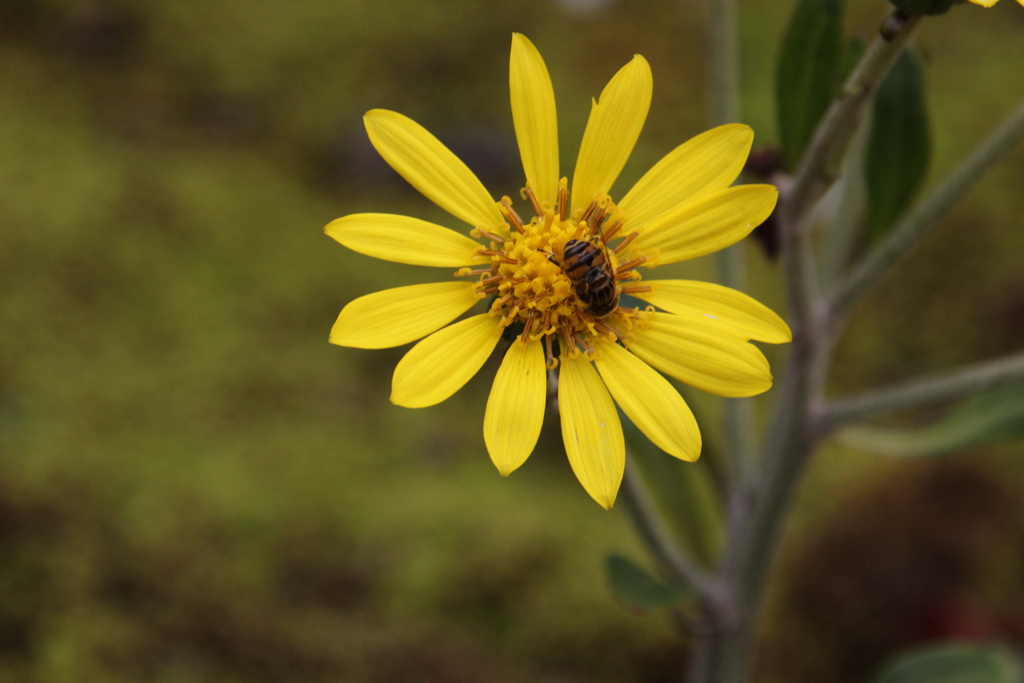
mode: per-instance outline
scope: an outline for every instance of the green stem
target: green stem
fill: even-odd
[[[707,604],[714,605],[720,601],[719,591],[715,587],[713,579],[700,568],[675,542],[661,521],[655,505],[642,481],[642,477],[628,457],[620,491],[621,499],[639,534],[650,552],[671,574],[677,580],[693,588]]]
[[[916,408],[931,404],[948,401],[990,388],[1024,381],[1024,352],[1006,357],[965,367],[944,375],[939,375],[873,391],[831,403],[824,412],[821,427],[821,431],[830,431],[844,423],[871,416]]]
[[[914,33],[920,18],[919,16],[906,17],[897,11],[889,17],[857,66],[842,87],[841,92],[829,107],[818,126],[796,172],[789,202],[792,216],[802,217],[823,193],[830,183],[838,159],[856,130],[867,103]]]
[[[739,73],[739,47],[736,0],[711,0],[709,24],[710,35],[709,46],[709,60],[711,75],[712,119],[715,125],[738,122],[740,116]]]
[[[758,471],[734,497],[740,509],[721,573],[730,590],[733,622],[697,642],[690,683],[738,683],[748,678],[752,663],[755,637],[764,591],[793,493],[817,441],[821,387],[825,373],[821,371],[830,346],[826,310],[817,293],[816,271],[806,215],[831,182],[830,170],[856,130],[866,104],[915,30],[919,19],[895,13],[890,16],[818,126],[791,185],[781,196],[776,214],[782,237],[782,256],[794,338]]]
[[[740,120],[738,15],[736,0],[711,0],[709,24],[710,33],[709,48],[709,60],[711,75],[712,122],[715,126]],[[752,402],[747,399],[725,399],[724,420],[725,448],[735,479],[748,461],[754,449],[753,419]],[[742,292],[745,288],[745,245],[741,242],[718,253],[719,283]]]
[[[837,315],[847,310],[860,298],[902,257],[961,200],[989,169],[1016,146],[1024,136],[1024,104],[1021,104],[988,139],[977,147],[927,198],[920,202],[898,225],[882,243],[875,247],[841,287],[835,297],[831,306]]]

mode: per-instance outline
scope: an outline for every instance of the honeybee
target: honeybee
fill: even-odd
[[[584,311],[595,319],[605,318],[618,307],[619,293],[616,284],[615,274],[603,242],[598,236],[590,240],[569,240],[565,245],[560,265],[571,283],[574,292],[583,305]]]

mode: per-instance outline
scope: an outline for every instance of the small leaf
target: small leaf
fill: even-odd
[[[606,570],[612,594],[629,609],[640,610],[667,609],[678,605],[688,598],[688,591],[680,585],[661,582],[627,558],[616,554],[610,554],[606,559]]]
[[[913,50],[905,50],[875,95],[871,134],[868,146],[865,170],[869,195],[868,238],[873,241],[890,229],[910,203],[925,178],[930,158],[930,134],[925,98],[925,81],[921,60]]]
[[[884,455],[899,457],[918,457],[947,454],[982,443],[1024,436],[1024,383],[1018,383],[980,393],[962,403],[945,417],[927,426],[902,428],[861,426],[850,427],[840,432],[839,439],[850,446]]]
[[[786,169],[791,171],[795,168],[815,129],[836,91],[843,51],[842,38],[843,0],[799,0],[784,38],[778,64],[776,91],[779,137]]]
[[[892,663],[875,679],[875,683],[1024,683],[1024,671],[1019,660],[1004,648],[998,647],[961,644],[952,644],[934,647],[901,656]]]

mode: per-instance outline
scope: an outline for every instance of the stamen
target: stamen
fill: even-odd
[[[471,236],[481,238],[481,237],[500,244],[504,244],[505,239],[478,226],[470,232]]]
[[[553,355],[552,335],[545,335],[544,339],[546,356],[545,368],[549,370],[553,370],[558,366],[558,361]]]
[[[492,250],[482,249],[478,249],[475,253],[480,255],[497,257],[499,262],[507,263],[513,265],[519,265],[518,261],[507,256],[503,252]]]
[[[613,253],[618,254],[627,246],[640,235],[638,232],[633,232],[628,235],[613,249]]]
[[[588,221],[588,224],[590,235],[594,235],[598,233],[603,222],[607,215],[606,208],[602,207],[592,215]]]
[[[595,349],[587,343],[582,334],[578,333],[575,336],[576,341],[583,347],[589,359],[595,355]]]
[[[586,209],[580,219],[582,221],[588,221],[589,218],[598,207],[598,202],[593,200]]]
[[[521,192],[522,197],[529,200],[535,213],[539,217],[544,217],[544,211],[531,188],[527,185]]]
[[[624,335],[614,328],[598,320],[595,324],[596,327],[604,332],[613,334],[617,338],[621,341],[624,339]]]
[[[553,309],[548,309],[544,315],[542,326],[542,330],[548,339],[549,337],[550,326],[551,318],[553,313]]]
[[[524,328],[520,338],[523,343],[529,342],[530,333],[534,322],[535,316],[534,312],[531,311],[526,320],[524,324]]]
[[[654,287],[647,285],[633,285],[631,286],[622,287],[620,291],[621,293],[626,294],[643,293],[652,291]]]
[[[557,198],[559,219],[562,221],[566,220],[568,212],[569,194],[567,186],[560,184],[558,190],[558,194]]]
[[[491,268],[471,269],[463,268],[455,272],[455,276],[457,277],[476,276],[490,273],[492,272]]]
[[[635,270],[631,270],[615,274],[615,281],[640,280],[640,275]]]
[[[509,221],[517,232],[522,233],[524,232],[524,223],[512,206],[511,199],[507,197],[503,197],[499,203],[499,207],[504,215]]]
[[[491,287],[493,288],[479,289],[478,288],[477,292],[484,295],[495,294],[499,293],[499,289],[496,287]]]
[[[633,259],[621,265],[616,269],[616,273],[623,272],[630,270],[644,263],[648,260],[648,256],[644,256],[637,258]]]
[[[479,281],[478,284],[483,285],[487,285],[499,282],[505,278],[499,274]]]
[[[568,326],[564,325],[560,329],[560,333],[564,342],[565,348],[561,351],[570,358],[572,358],[579,354]]]
[[[617,231],[621,228],[623,224],[621,220],[618,220],[610,226],[602,235],[603,242],[607,245],[610,240],[611,240]]]

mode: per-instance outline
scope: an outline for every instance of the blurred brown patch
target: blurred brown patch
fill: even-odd
[[[802,545],[802,550],[786,560],[771,627],[766,633],[760,680],[826,683],[861,682],[894,652],[926,641],[1016,639],[1022,634],[1011,627],[1022,622],[1021,602],[1024,595],[1024,521],[1021,502],[1007,484],[981,468],[953,461],[909,465],[904,472],[851,497],[838,518],[826,521],[824,530]]]

